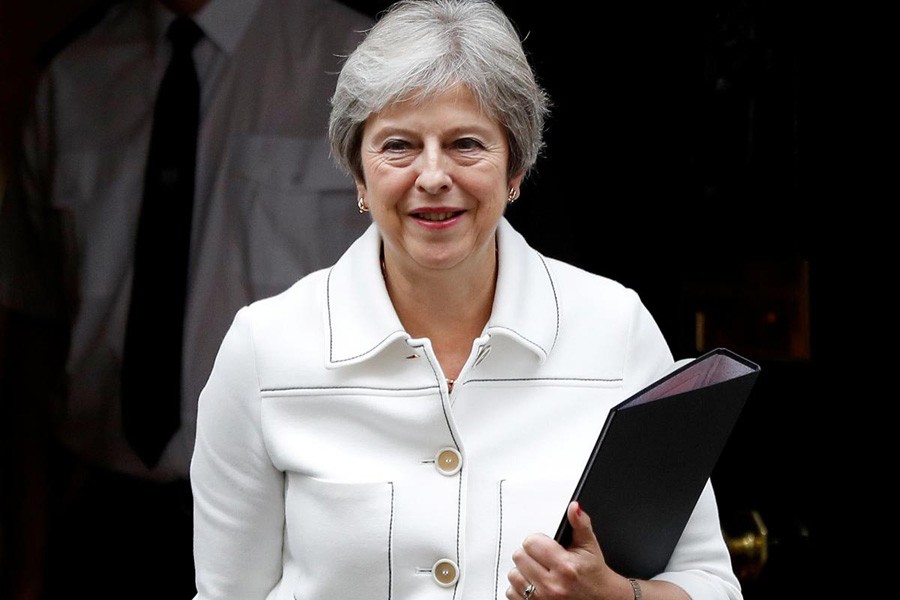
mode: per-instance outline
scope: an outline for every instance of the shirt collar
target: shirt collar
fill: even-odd
[[[368,359],[396,341],[409,339],[392,305],[381,273],[380,262],[381,237],[374,223],[329,271],[326,292],[329,368],[358,363]],[[554,346],[559,332],[559,310],[555,286],[545,258],[530,247],[505,219],[501,219],[498,229],[498,276],[493,309],[484,333],[505,336],[527,348],[544,362]]]
[[[233,53],[260,4],[261,0],[211,0],[193,16],[194,21],[201,29],[206,37],[218,48],[230,55]],[[155,25],[157,33],[160,37],[164,36],[167,28],[176,15],[159,3],[155,1]]]

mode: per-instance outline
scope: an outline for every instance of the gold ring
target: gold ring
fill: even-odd
[[[536,588],[534,584],[529,583],[524,590],[523,595],[524,600],[529,600],[535,595]]]

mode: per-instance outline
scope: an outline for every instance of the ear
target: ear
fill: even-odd
[[[519,189],[524,179],[525,175],[525,171],[523,170],[515,175],[509,180],[508,187],[511,188]]]
[[[357,190],[357,196],[365,198],[366,193],[366,187],[363,181],[357,179],[355,182]]]

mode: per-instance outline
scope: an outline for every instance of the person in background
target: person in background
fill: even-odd
[[[17,580],[7,598],[190,598],[194,593],[189,465],[193,448],[197,397],[209,374],[219,344],[237,308],[280,290],[310,272],[333,263],[367,225],[357,212],[353,181],[333,165],[327,141],[328,103],[341,61],[372,23],[371,18],[334,0],[125,0],[108,3],[99,19],[58,53],[43,73],[25,132],[21,167],[10,181],[0,216],[0,354],[4,357],[2,418],[12,433],[5,507],[5,554]],[[144,403],[136,409],[122,405],[131,396]],[[144,425],[158,425],[161,432],[141,432]]]
[[[537,253],[503,216],[542,150],[549,99],[536,80],[514,26],[496,4],[488,0],[402,0],[391,6],[343,65],[333,96],[329,130],[333,156],[356,181],[358,207],[370,215],[373,223],[332,267],[310,274],[281,293],[241,308],[225,337],[199,403],[196,445],[191,465],[198,599],[391,598],[657,600],[740,600],[742,595],[722,536],[713,489],[708,483],[664,572],[640,582],[607,566],[587,513],[569,500],[609,409],[671,367],[674,359],[657,325],[633,289]],[[574,532],[571,547],[561,547],[551,537],[565,508]],[[597,221],[598,235],[612,225]]]

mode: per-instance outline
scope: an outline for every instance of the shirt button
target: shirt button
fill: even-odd
[[[437,584],[443,587],[451,587],[458,581],[459,575],[459,570],[457,564],[453,561],[449,559],[441,559],[436,562],[432,568],[432,574]]]
[[[454,448],[447,447],[438,451],[435,461],[435,466],[440,473],[446,476],[450,476],[454,475],[460,471],[462,464],[462,460],[458,451]]]

